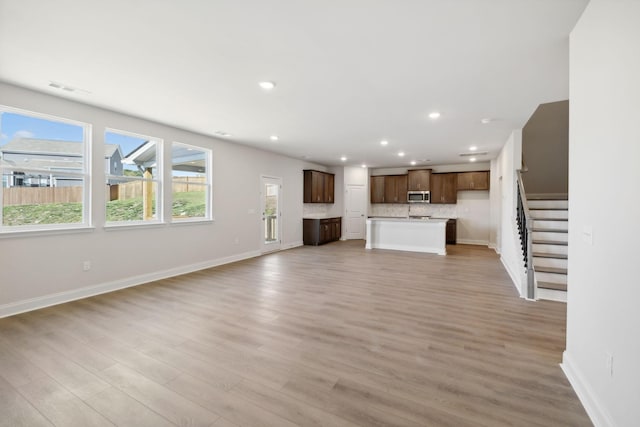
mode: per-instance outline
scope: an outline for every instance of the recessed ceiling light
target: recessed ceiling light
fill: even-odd
[[[380,141],[380,143],[383,147],[384,146],[388,145],[388,141],[387,140],[384,140]]]
[[[471,162],[475,162],[476,160],[476,158],[474,157],[472,157],[468,160]]]
[[[477,150],[477,146],[470,146],[469,149],[471,151],[475,151]]]
[[[270,81],[261,81],[263,82],[259,82],[259,86],[263,89],[266,90],[270,90],[274,89],[276,85],[274,82]]]
[[[398,152],[398,156],[400,157],[404,157],[405,155],[405,153],[401,151],[402,152]]]
[[[432,119],[436,119],[440,117],[441,115],[441,113],[436,111],[437,112],[433,112],[429,114],[429,117]]]
[[[347,160],[347,157],[345,156],[343,156],[339,159],[344,162],[345,161]]]
[[[487,124],[491,122],[493,120],[490,118],[484,118],[480,120],[482,124]]]
[[[362,164],[361,166],[362,168],[366,168],[368,166],[366,164]]]
[[[276,135],[271,135],[270,138],[271,141],[278,141],[279,139],[280,138]]]
[[[413,166],[414,166],[418,163],[416,161],[412,161],[409,163]]]

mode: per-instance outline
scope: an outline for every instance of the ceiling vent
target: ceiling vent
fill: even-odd
[[[464,157],[470,157],[483,155],[487,155],[488,153],[487,151],[483,151],[481,152],[474,152],[464,153],[460,153],[459,156]]]

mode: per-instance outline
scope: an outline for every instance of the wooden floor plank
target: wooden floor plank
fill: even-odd
[[[113,424],[65,388],[51,378],[41,378],[19,388],[19,392],[28,399],[31,404],[35,407],[49,420],[56,426],[81,427],[100,427],[113,426]]]
[[[209,411],[180,394],[176,393],[170,389],[154,382],[135,371],[122,365],[116,365],[103,371],[103,377],[115,387],[175,424],[181,426],[200,427],[209,426],[218,419],[219,415]]]
[[[29,427],[52,426],[52,424],[13,387],[0,377],[0,427]]]
[[[590,421],[558,365],[565,345],[566,305],[549,301],[529,302],[519,298],[495,252],[483,247],[464,245],[448,246],[448,256],[365,249],[362,241],[347,241],[316,247],[307,246],[226,265],[0,320],[0,390],[10,401],[4,404],[16,425],[29,418],[58,425],[104,424],[127,425],[213,425],[219,427],[266,425],[423,426],[590,426]]]
[[[128,395],[113,387],[111,387],[86,400],[86,403],[113,423],[120,426],[153,427],[171,427],[176,426],[165,419]]]

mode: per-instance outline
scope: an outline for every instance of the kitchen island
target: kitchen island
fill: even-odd
[[[447,219],[417,218],[389,218],[373,217],[366,220],[366,249],[384,249],[431,253],[446,255],[446,229]]]

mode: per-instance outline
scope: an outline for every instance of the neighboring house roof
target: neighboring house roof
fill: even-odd
[[[172,169],[175,170],[201,173],[205,172],[205,154],[201,151],[195,151],[187,147],[179,146],[172,147]],[[157,144],[153,141],[146,141],[122,159],[122,163],[127,164],[135,164],[142,168],[156,167],[156,150]]]
[[[80,157],[82,154],[82,144],[75,142],[47,139],[25,138],[17,138],[0,147],[0,152],[21,154],[40,155],[49,155],[73,157]],[[105,144],[105,158],[111,158],[116,152],[120,152],[120,157],[122,157],[122,153],[118,144]]]

